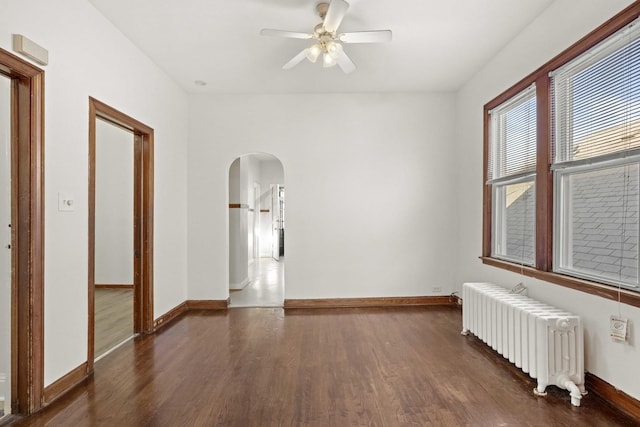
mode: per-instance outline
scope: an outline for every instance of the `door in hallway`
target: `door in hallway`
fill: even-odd
[[[89,103],[89,197],[88,222],[89,226],[88,275],[88,325],[87,370],[92,373],[98,349],[100,329],[115,326],[123,333],[108,346],[112,348],[137,333],[150,333],[153,329],[153,202],[154,198],[153,161],[153,146],[154,130],[141,122],[91,97]],[[99,305],[105,301],[97,295],[98,291],[107,291],[112,289],[124,295],[128,294],[127,305],[117,312],[102,311]],[[113,307],[118,298],[114,298],[104,304],[108,310]],[[98,324],[103,313],[105,322]]]
[[[0,417],[10,413],[11,391],[11,302],[12,293],[11,260],[11,131],[11,79],[0,75],[0,245],[0,377]]]

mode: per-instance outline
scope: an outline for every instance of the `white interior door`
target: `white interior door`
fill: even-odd
[[[10,414],[11,392],[11,269],[11,230],[10,226],[11,220],[11,147],[10,142],[11,131],[10,127],[11,121],[11,80],[0,75],[0,416]]]
[[[280,214],[279,191],[279,185],[272,185],[271,189],[272,211],[272,257],[279,261],[280,233]]]

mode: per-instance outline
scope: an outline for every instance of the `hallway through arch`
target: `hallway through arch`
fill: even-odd
[[[282,307],[284,303],[284,254],[285,204],[284,171],[281,161],[271,154],[256,153],[239,156],[229,166],[229,307]]]
[[[279,262],[272,258],[261,258],[249,268],[249,284],[240,290],[231,290],[229,308],[248,307],[282,307],[284,302],[284,258],[281,258]]]

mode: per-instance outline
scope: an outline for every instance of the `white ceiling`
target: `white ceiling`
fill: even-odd
[[[284,39],[259,36],[261,28],[310,32],[320,20],[315,11],[317,0],[88,0],[188,92],[227,93],[363,92],[408,91],[450,91],[458,88],[543,11],[554,0],[350,0],[351,6],[338,32],[390,29],[394,32],[391,43],[346,45],[345,50],[359,68],[350,75],[344,75],[338,67],[323,69],[320,62],[313,64],[305,61],[289,71],[281,70],[282,65],[311,43],[307,40]],[[203,87],[193,84],[197,79],[208,83]]]

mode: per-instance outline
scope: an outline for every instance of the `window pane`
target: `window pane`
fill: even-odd
[[[556,71],[554,77],[554,105],[557,113],[555,118],[556,134],[556,162],[563,162],[581,160],[640,148],[640,26],[635,25],[631,28],[625,28],[579,58]]]
[[[561,200],[563,217],[560,221],[562,243],[558,248],[560,257],[559,268],[586,277],[635,286],[638,282],[638,229],[639,195],[638,163],[633,164],[579,172],[566,172],[561,179],[563,200]]]
[[[536,163],[536,100],[535,86],[531,86],[513,98],[491,111],[490,131],[491,133],[488,178],[491,180],[514,176],[529,172],[534,172]]]
[[[586,158],[638,147],[640,140],[639,130],[640,106],[640,39],[573,76],[574,89],[573,108],[574,147],[572,151],[574,159]]]
[[[503,167],[504,167],[504,172],[503,176],[512,175],[535,170],[536,156],[536,122],[535,118],[536,104],[536,97],[531,97],[520,105],[505,113],[503,118],[504,122],[503,130],[506,149]]]
[[[534,245],[535,239],[535,188],[534,181],[528,181],[519,183],[500,185],[494,185],[494,222],[493,227],[494,233],[493,256],[530,265],[534,265],[535,255]]]

